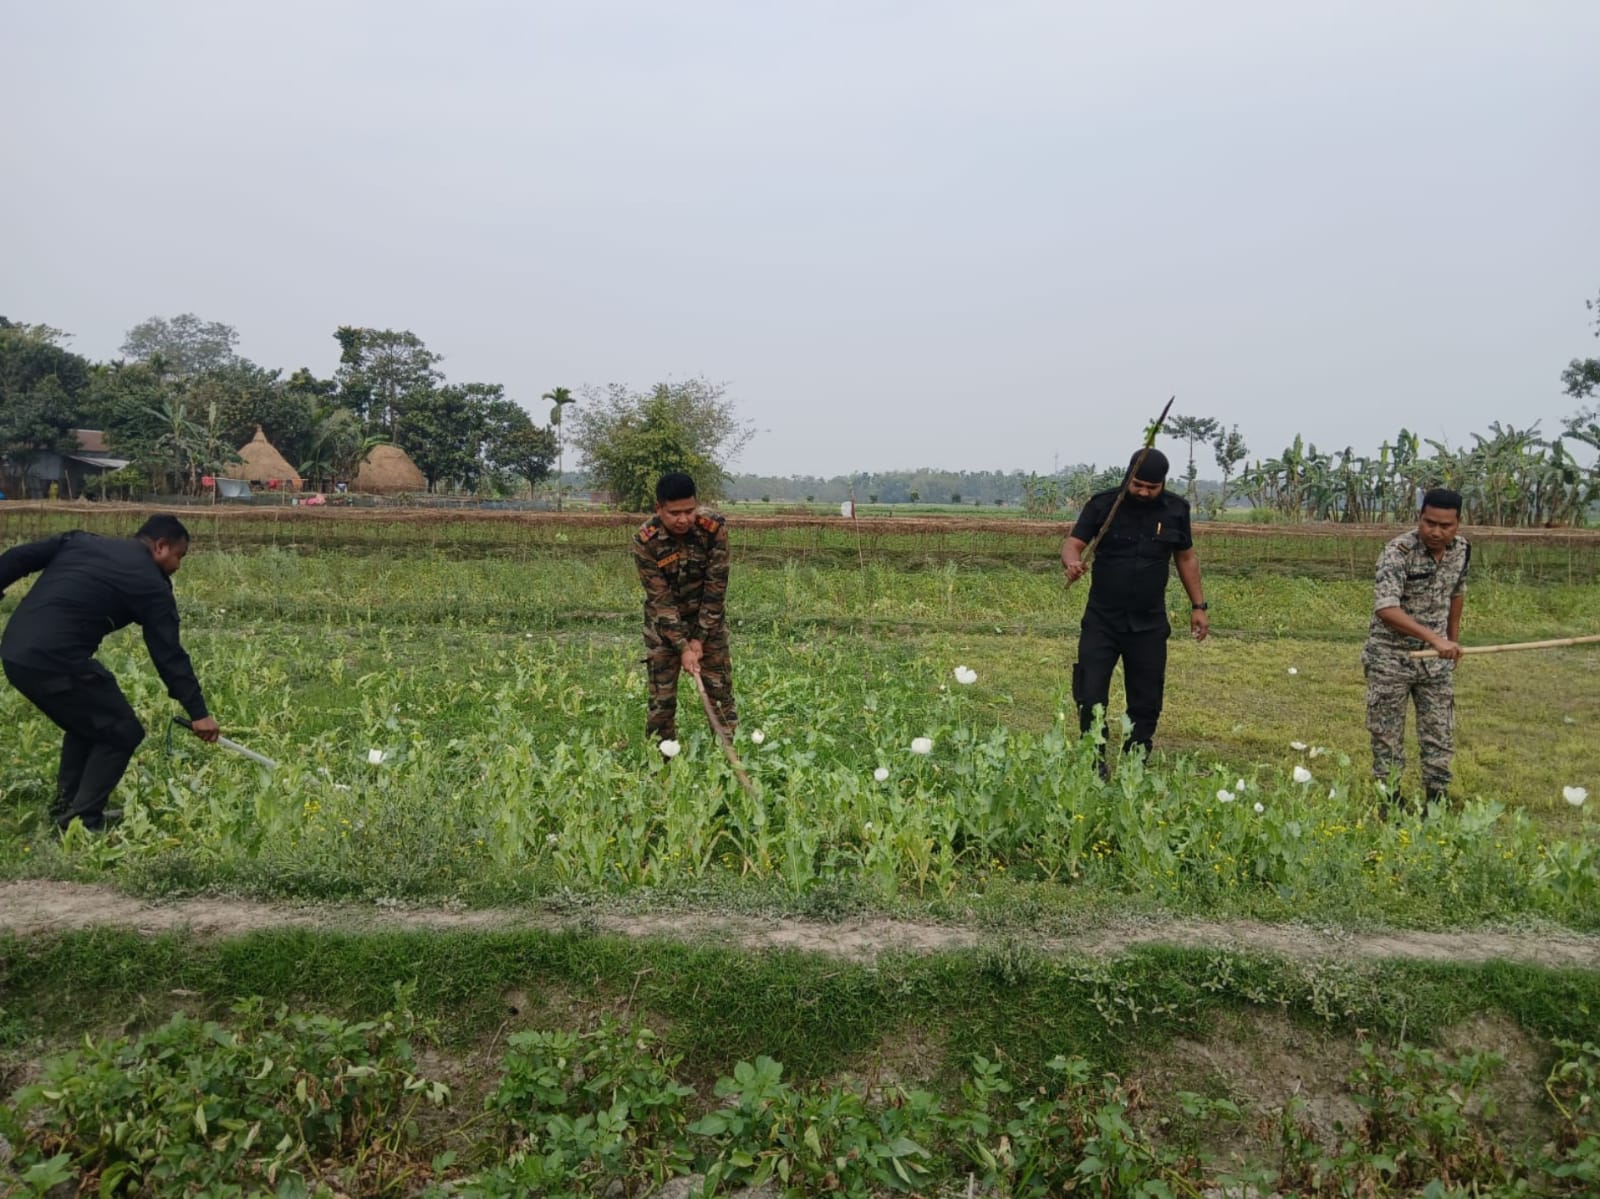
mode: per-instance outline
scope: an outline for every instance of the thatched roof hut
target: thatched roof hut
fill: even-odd
[[[297,490],[302,480],[297,471],[266,438],[262,428],[258,423],[253,439],[238,450],[242,462],[228,465],[222,472],[224,477],[247,480],[252,483],[267,483],[275,479]]]
[[[399,446],[383,444],[374,447],[361,462],[352,488],[359,492],[385,494],[426,492],[427,488],[426,478],[410,457]]]

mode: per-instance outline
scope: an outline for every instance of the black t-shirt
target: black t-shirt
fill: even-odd
[[[1102,616],[1127,619],[1135,623],[1165,622],[1165,593],[1170,574],[1170,563],[1175,553],[1192,547],[1189,503],[1166,489],[1153,502],[1143,503],[1131,495],[1123,500],[1109,529],[1099,544],[1092,563],[1092,580],[1088,607]],[[1110,513],[1118,493],[1118,488],[1099,492],[1088,501],[1071,531],[1072,537],[1091,543]]]
[[[12,615],[0,640],[0,658],[16,666],[47,672],[78,673],[91,658],[106,635],[131,623],[139,623],[151,658],[171,694],[195,720],[208,715],[199,681],[179,638],[179,616],[170,579],[155,562],[147,546],[134,539],[107,538],[75,530],[41,541],[17,546],[0,555],[0,592],[28,574],[43,572]]]

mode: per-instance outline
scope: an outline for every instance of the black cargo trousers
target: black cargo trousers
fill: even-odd
[[[51,813],[61,829],[77,818],[90,830],[102,827],[107,803],[146,732],[111,672],[92,659],[72,672],[45,671],[4,662],[4,672],[10,684],[64,732],[57,781],[57,797]]]
[[[1136,745],[1149,754],[1164,701],[1164,684],[1171,627],[1164,612],[1131,619],[1110,618],[1091,608],[1084,613],[1078,646],[1078,658],[1073,670],[1072,689],[1082,733],[1092,729],[1096,705],[1104,712],[1108,706],[1113,673],[1119,657],[1123,664],[1127,714],[1132,726],[1123,747],[1125,752]]]

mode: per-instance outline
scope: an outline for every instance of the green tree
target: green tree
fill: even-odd
[[[61,331],[45,325],[25,325],[0,317],[0,405],[9,404],[28,394],[47,379],[54,377],[69,398],[75,402],[87,391],[93,367],[85,358],[64,348],[61,342],[67,337]]]
[[[392,441],[401,442],[399,431],[402,417],[414,406],[427,404],[444,378],[436,366],[442,359],[411,332],[342,326],[333,334],[342,348],[337,376],[341,401],[369,426],[369,432],[384,431]]]
[[[1215,459],[1222,476],[1221,492],[1217,504],[1218,512],[1226,508],[1230,495],[1230,482],[1235,472],[1248,455],[1248,447],[1235,425],[1225,431],[1219,427],[1212,440]]]
[[[552,403],[550,418],[551,428],[555,430],[557,441],[557,461],[556,488],[557,510],[562,510],[564,462],[564,433],[563,410],[567,405],[577,402],[568,389],[564,387],[556,387],[551,391],[543,394],[541,398]],[[545,473],[549,472],[546,464]]]
[[[190,312],[170,319],[154,316],[138,324],[127,332],[121,353],[131,361],[158,364],[168,373],[182,378],[230,366],[236,358],[235,349],[240,337],[234,327],[221,322],[205,321]]]
[[[1565,393],[1579,400],[1588,400],[1600,387],[1600,359],[1592,358],[1572,359],[1562,376]],[[1600,339],[1600,299],[1585,302],[1588,310],[1596,315],[1594,320],[1595,336]]]
[[[360,464],[371,450],[386,441],[381,435],[366,434],[358,417],[348,409],[328,402],[314,410],[311,435],[306,453],[298,468],[299,474],[320,490],[327,490],[332,482],[339,480],[352,481],[359,472]]]
[[[1179,415],[1170,419],[1166,425],[1166,431],[1169,435],[1187,443],[1188,451],[1188,463],[1185,477],[1186,487],[1186,496],[1192,504],[1196,497],[1197,469],[1195,463],[1195,448],[1197,444],[1211,442],[1221,430],[1219,422],[1213,418]]]
[[[632,393],[620,385],[585,390],[583,407],[573,421],[570,440],[582,452],[591,475],[612,494],[614,502],[629,511],[645,511],[653,506],[655,478],[667,470],[685,470],[694,476],[701,497],[719,499],[727,485],[726,464],[749,442],[754,428],[739,419],[724,386],[696,378],[680,383],[661,383],[645,394]]]
[[[536,426],[523,408],[511,400],[499,400],[488,405],[485,426],[484,456],[495,471],[511,474],[526,482],[532,493],[549,474],[551,464],[558,454],[558,438],[551,429]]]
[[[718,496],[723,476],[720,466],[697,446],[691,432],[684,427],[679,410],[664,398],[652,397],[608,427],[604,438],[581,443],[591,476],[610,494],[614,504],[626,511],[645,512],[654,507],[656,482],[662,473],[677,470],[688,472],[695,479],[700,496],[709,500]]]
[[[25,472],[40,454],[73,452],[78,442],[72,430],[84,426],[84,401],[92,371],[88,361],[60,346],[66,335],[48,326],[19,324],[0,316],[0,464]]]
[[[397,420],[395,442],[411,457],[426,478],[430,491],[442,491],[451,486],[468,491],[476,490],[483,471],[481,455],[485,418],[485,400],[498,397],[499,386],[471,384],[442,386],[427,392],[413,393]]]
[[[179,400],[176,382],[162,377],[158,368],[147,363],[115,362],[95,366],[85,398],[85,408],[93,424],[104,430],[107,446],[120,457],[127,458],[142,476],[154,484],[169,481],[176,468],[162,442],[163,434],[171,431],[166,420]]]
[[[23,473],[43,454],[73,452],[78,444],[74,430],[78,408],[54,374],[47,376],[23,396],[9,397],[0,408],[0,459]]]
[[[221,439],[236,448],[248,442],[257,424],[285,458],[293,463],[308,454],[320,397],[315,393],[294,387],[280,379],[280,371],[264,369],[245,359],[238,358],[228,365],[178,382],[182,393],[196,411],[208,410],[213,403],[218,408]]]

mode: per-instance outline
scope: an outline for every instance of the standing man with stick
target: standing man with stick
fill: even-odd
[[[1459,533],[1462,498],[1458,492],[1440,488],[1424,494],[1417,528],[1390,541],[1380,555],[1376,571],[1374,613],[1361,657],[1366,683],[1367,726],[1372,740],[1373,776],[1386,798],[1404,770],[1404,737],[1407,705],[1414,702],[1426,802],[1447,802],[1453,752],[1454,671],[1463,651],[1458,641],[1471,553],[1467,539]],[[1411,655],[1429,647],[1436,653],[1422,660]]]
[[[1068,585],[1090,570],[1083,558],[1091,543],[1098,545],[1089,597],[1081,625],[1077,661],[1073,667],[1072,688],[1082,733],[1092,729],[1097,707],[1103,714],[1108,703],[1112,675],[1119,657],[1123,663],[1127,710],[1132,726],[1123,751],[1138,747],[1148,755],[1163,705],[1167,644],[1172,630],[1166,613],[1165,593],[1173,562],[1191,604],[1190,630],[1196,640],[1204,640],[1209,631],[1208,610],[1192,540],[1189,502],[1165,489],[1169,464],[1164,454],[1147,446],[1133,455],[1122,486],[1095,494],[1087,503],[1061,549]],[[1110,772],[1103,757],[1099,766],[1103,777]]]
[[[179,640],[179,617],[171,582],[190,546],[188,531],[175,516],[151,516],[132,539],[108,538],[76,531],[12,548],[0,556],[0,592],[25,576],[43,572],[8,622],[0,644],[6,679],[64,732],[52,816],[63,831],[75,819],[92,832],[116,821],[120,813],[105,806],[146,732],[111,673],[93,657],[105,635],[132,623],[141,624],[147,649],[170,694],[188,712],[193,732],[204,741],[216,742],[220,730],[208,710],[190,660]]]
[[[698,505],[694,480],[686,473],[672,472],[662,475],[656,487],[656,514],[639,529],[632,542],[635,562],[644,592],[644,633],[649,694],[646,735],[658,741],[676,740],[676,702],[681,670],[698,677],[726,733],[731,737],[737,722],[731,678],[731,657],[724,609],[730,565],[725,517]]]

